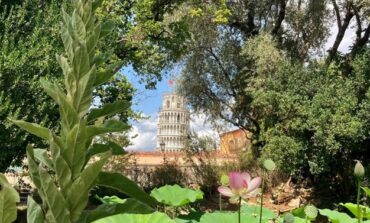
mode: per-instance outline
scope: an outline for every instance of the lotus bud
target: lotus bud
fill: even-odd
[[[364,177],[365,171],[364,167],[363,166],[360,161],[357,161],[357,162],[354,169],[354,174],[356,178],[361,179]]]

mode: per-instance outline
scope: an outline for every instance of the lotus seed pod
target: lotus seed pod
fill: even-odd
[[[304,212],[309,219],[314,219],[316,218],[318,214],[318,210],[315,206],[311,205],[309,205],[305,207]]]
[[[294,223],[295,219],[293,215],[291,213],[287,213],[284,215],[284,219],[283,222],[286,223]]]
[[[276,166],[273,160],[269,159],[268,159],[264,161],[263,165],[266,170],[271,171],[275,170]]]
[[[226,186],[228,186],[229,182],[229,177],[227,175],[223,174],[221,177],[220,181],[221,183],[221,185]]]
[[[354,174],[356,178],[361,179],[364,177],[365,171],[364,167],[363,166],[360,161],[357,161],[357,162],[354,169]]]

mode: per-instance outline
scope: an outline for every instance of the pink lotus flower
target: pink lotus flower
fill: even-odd
[[[218,187],[218,191],[223,195],[229,197],[230,197],[230,203],[238,203],[239,198],[246,199],[255,195],[256,189],[260,186],[261,182],[261,177],[257,177],[252,179],[249,173],[245,172],[242,173],[238,172],[230,172],[229,175],[229,187],[223,186]]]

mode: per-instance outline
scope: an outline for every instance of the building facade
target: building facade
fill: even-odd
[[[163,99],[162,106],[159,113],[159,119],[157,137],[157,151],[173,152],[177,152],[182,150],[186,146],[186,142],[189,132],[190,114],[186,106],[186,102],[183,97],[173,93],[165,93]]]
[[[221,153],[226,154],[238,154],[243,151],[250,149],[251,144],[250,140],[251,134],[245,130],[239,129],[231,131],[220,134],[220,147],[219,149]]]

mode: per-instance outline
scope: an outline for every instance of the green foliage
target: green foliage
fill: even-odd
[[[199,223],[212,223],[216,222],[221,223],[225,223],[238,222],[238,214],[235,212],[215,212],[211,213],[206,213],[202,215],[199,221]],[[259,217],[250,215],[251,214],[242,213],[241,216],[241,223],[258,223],[259,221]],[[270,221],[266,219],[263,219],[262,223],[266,223]]]
[[[341,203],[339,204],[345,207],[357,218],[359,217],[360,218],[370,219],[370,208],[366,206],[362,205],[359,205],[359,210],[357,204],[346,202],[348,203]]]
[[[241,208],[241,212],[245,214],[250,215],[254,217],[259,220],[260,212],[260,206],[258,205],[243,205]],[[277,214],[275,213],[271,210],[266,208],[262,208],[262,221],[264,222],[275,219],[277,218]]]
[[[42,79],[41,84],[45,91],[59,106],[60,118],[61,118],[59,135],[41,125],[20,121],[12,121],[17,125],[35,135],[47,140],[50,146],[50,155],[36,155],[35,150],[30,145],[27,149],[27,153],[30,175],[42,201],[41,205],[32,201],[28,211],[28,218],[41,220],[45,222],[72,222],[76,222],[80,217],[87,204],[89,192],[94,185],[103,166],[111,154],[110,150],[95,154],[94,159],[86,154],[94,138],[98,135],[106,133],[124,131],[128,128],[126,124],[114,119],[107,119],[102,125],[89,124],[89,111],[93,97],[93,91],[100,82],[96,82],[96,77],[102,80],[108,80],[115,68],[110,67],[102,68],[101,64],[111,56],[109,55],[96,53],[96,47],[99,41],[111,28],[97,21],[94,14],[92,1],[88,0],[74,1],[70,15],[63,10],[63,24],[61,28],[61,35],[65,50],[64,54],[57,55],[57,60],[62,69],[64,76],[64,90],[57,83]],[[98,112],[94,111],[92,117],[112,117],[112,112],[103,108]],[[122,111],[128,107],[124,104],[115,104],[115,111]]]
[[[315,206],[311,205],[307,205],[304,209],[304,212],[308,219],[312,221],[313,220],[315,220],[318,215],[318,210]]]
[[[294,223],[295,221],[294,217],[295,218],[291,213],[287,213],[284,215],[283,222],[284,223]]]
[[[0,171],[5,171],[12,162],[16,165],[20,165],[24,157],[26,145],[31,142],[37,147],[45,147],[45,141],[12,125],[5,119],[10,117],[40,124],[48,128],[58,131],[59,126],[55,125],[60,118],[57,105],[43,90],[39,82],[40,78],[45,78],[52,82],[63,82],[62,70],[54,56],[63,52],[63,42],[59,35],[60,22],[62,18],[61,7],[71,8],[69,0],[58,1],[54,0],[43,1],[35,0],[3,2],[0,5],[1,18],[0,25],[0,141]],[[130,106],[134,89],[122,75],[115,75],[117,70],[109,70],[110,75],[99,75],[96,79],[101,81],[108,78],[112,80],[109,84],[105,83],[94,91],[94,102],[100,102],[94,106],[99,107],[103,104],[111,103],[118,99]],[[120,45],[114,38],[118,36],[112,34],[109,39],[105,38],[97,44],[96,52],[106,52],[109,47],[116,48]],[[118,114],[121,120],[126,121],[128,116],[132,116],[133,112],[128,108]],[[113,16],[103,9],[103,15],[98,18],[112,19]],[[117,60],[115,55],[110,55],[108,64],[114,64]],[[102,66],[98,72],[104,71]]]
[[[96,184],[98,185],[107,187],[115,189],[129,196],[135,197],[137,200],[149,205],[153,205],[157,204],[157,201],[146,193],[135,183],[126,177],[118,173],[114,173],[102,172],[98,176]]]
[[[154,212],[154,211],[151,207],[144,204],[136,200],[131,198],[127,199],[111,198],[106,197],[104,198],[107,203],[102,204],[94,210],[87,210],[83,212],[80,218],[76,223],[88,223],[96,221],[96,220],[123,213],[130,214],[148,214]]]
[[[369,198],[370,196],[370,188],[366,187],[362,187],[362,189]]]
[[[328,218],[330,222],[335,223],[353,223],[357,222],[357,219],[354,219],[347,215],[347,214],[336,211],[331,210],[327,209],[320,209],[319,211],[321,215],[325,216]]]
[[[352,160],[364,155],[367,139],[368,120],[364,113],[363,108],[367,106],[369,102],[367,94],[369,83],[366,78],[368,74],[364,73],[356,68],[351,75],[344,77],[338,67],[332,66],[328,68],[320,64],[315,63],[305,67],[288,63],[284,65],[270,78],[265,79],[265,90],[254,92],[254,108],[259,111],[261,131],[260,138],[264,142],[263,157],[270,157],[276,161],[278,167],[293,175],[300,175],[304,173],[317,176],[328,174],[332,176],[339,174],[345,178],[350,176],[349,170]],[[365,63],[369,57],[360,57],[353,61],[353,66],[358,67],[357,63]],[[345,165],[335,165],[339,162]]]
[[[0,222],[3,223],[9,223],[14,222],[17,218],[17,210],[16,203],[20,201],[20,200],[19,196],[17,192],[8,182],[5,176],[6,175],[4,175],[0,173]]]
[[[147,214],[121,214],[108,217],[100,219],[96,221],[93,222],[96,223],[119,223],[123,222],[128,223],[139,223],[137,222],[144,223],[174,223],[174,221],[165,214],[163,213],[157,212],[153,212],[155,213]]]
[[[162,187],[153,189],[150,194],[153,197],[159,202],[172,207],[180,207],[194,202],[200,199],[203,199],[203,192],[199,190],[193,190],[185,188],[183,188],[178,185],[167,185]]]
[[[186,179],[187,176],[185,174],[180,168],[178,164],[164,160],[163,164],[161,165],[156,167],[152,173],[151,178],[151,189],[155,187],[161,187],[167,185],[175,185],[173,184],[185,185]]]
[[[193,38],[189,44],[191,51],[184,56],[184,68],[179,79],[178,91],[185,96],[194,111],[207,114],[209,121],[222,129],[225,122],[252,132],[252,149],[253,155],[263,159],[272,158],[279,169],[297,178],[309,176],[316,180],[325,177],[329,183],[340,187],[340,183],[331,179],[348,179],[349,175],[348,168],[354,159],[370,159],[366,150],[369,140],[369,95],[369,54],[367,38],[359,51],[352,49],[343,57],[333,62],[331,55],[327,58],[320,54],[322,46],[327,40],[331,25],[329,12],[336,13],[330,2],[320,1],[313,2],[271,1],[226,1],[227,17],[221,24],[213,20],[217,10],[224,8],[223,1],[202,2],[190,1],[182,10],[189,10],[187,19],[190,32]],[[348,2],[349,6],[340,5],[338,9],[341,15],[351,7],[352,2]],[[359,3],[362,7],[361,12],[368,12],[368,8]],[[360,13],[357,18],[367,19]],[[351,190],[345,189],[347,197]],[[345,188],[352,187],[346,184]]]

